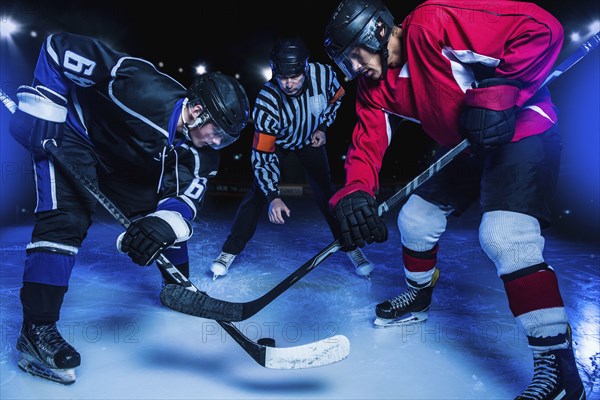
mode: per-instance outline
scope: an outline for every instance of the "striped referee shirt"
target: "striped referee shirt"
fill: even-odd
[[[289,150],[297,150],[310,144],[312,134],[317,130],[325,131],[333,123],[345,92],[338,80],[336,74],[331,66],[314,62],[309,64],[307,78],[303,94],[296,96],[287,96],[279,87],[275,79],[266,82],[257,97],[252,114],[255,130],[251,159],[255,176],[261,189],[270,201],[279,196],[279,183],[280,177],[279,160],[275,152],[276,146]]]

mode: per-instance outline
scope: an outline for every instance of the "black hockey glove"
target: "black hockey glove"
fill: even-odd
[[[460,126],[463,135],[473,146],[487,148],[511,142],[515,131],[515,120],[516,102],[521,86],[519,81],[502,78],[483,79],[477,84],[473,83],[473,88],[466,91],[465,105],[460,116]]]
[[[117,248],[122,252],[128,254],[131,259],[137,264],[141,266],[147,266],[151,264],[158,258],[162,251],[176,243],[184,241],[190,238],[192,234],[192,226],[179,213],[171,211],[161,210],[132,222],[127,231],[120,235],[117,241]]]
[[[50,89],[43,86],[29,87],[31,86],[20,86],[17,91],[18,107],[10,121],[9,132],[14,139],[29,151],[35,155],[42,155],[46,153],[43,147],[44,140],[54,140],[58,146],[61,144],[67,112],[66,106],[68,102],[64,97]]]
[[[384,221],[378,216],[377,207],[375,200],[371,195],[363,191],[356,191],[345,196],[334,206],[334,214],[340,225],[341,235],[340,241],[345,248],[362,247],[373,242],[383,242],[387,240],[388,236],[388,231]]]

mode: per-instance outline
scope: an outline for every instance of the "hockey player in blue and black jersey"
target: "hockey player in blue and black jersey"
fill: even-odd
[[[259,216],[269,203],[268,214],[270,222],[280,224],[285,222],[284,217],[290,217],[290,210],[281,197],[279,188],[280,174],[280,162],[292,152],[296,154],[305,172],[307,179],[313,190],[318,207],[328,223],[334,237],[339,237],[339,229],[336,221],[329,212],[328,201],[334,191],[325,145],[327,128],[333,123],[345,92],[331,66],[309,61],[309,52],[300,37],[282,37],[277,39],[270,57],[270,63],[273,79],[265,83],[257,97],[252,114],[254,122],[255,132],[252,150],[252,162],[255,178],[252,186],[243,199],[237,210],[231,231],[222,247],[222,251],[210,267],[214,278],[226,274],[235,257],[241,253],[255,232]],[[347,253],[355,268],[356,274],[367,277],[375,267],[357,247]]]
[[[75,368],[80,365],[80,354],[63,339],[56,326],[75,260],[90,227],[96,203],[92,196],[79,190],[44,151],[42,142],[53,139],[69,159],[117,205],[133,223],[117,240],[118,248],[140,266],[151,265],[162,252],[184,275],[190,276],[186,242],[192,235],[192,222],[203,203],[207,180],[217,173],[219,150],[236,140],[247,123],[249,104],[245,89],[234,79],[218,72],[198,76],[187,89],[172,78],[158,71],[150,62],[113,50],[97,39],[66,33],[59,33],[48,36],[40,52],[31,86],[22,86],[17,90],[18,108],[10,122],[10,134],[31,152],[33,157],[37,200],[32,238],[28,245],[20,297],[23,309],[23,325],[16,345],[20,355],[19,366],[27,372],[64,384],[75,382]]]

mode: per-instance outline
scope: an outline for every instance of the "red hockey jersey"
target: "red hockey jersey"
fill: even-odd
[[[459,115],[464,103],[465,93],[472,83],[482,77],[499,77],[519,80],[523,85],[516,104],[522,108],[518,111],[514,141],[543,132],[557,122],[557,113],[546,88],[538,90],[550,72],[562,46],[564,35],[562,26],[551,14],[532,3],[508,1],[425,1],[402,21],[403,36],[402,40],[405,64],[398,68],[389,68],[385,79],[378,82],[363,76],[358,77],[356,111],[358,120],[353,132],[352,141],[345,163],[346,185],[329,200],[332,207],[347,194],[360,190],[373,194],[379,187],[378,175],[384,154],[390,143],[393,129],[389,115],[393,114],[421,123],[423,130],[441,146],[454,146],[463,139],[459,132]]]

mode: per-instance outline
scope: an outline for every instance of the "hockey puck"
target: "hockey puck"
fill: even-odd
[[[261,338],[256,342],[260,345],[271,347],[275,347],[275,340],[272,338]]]

